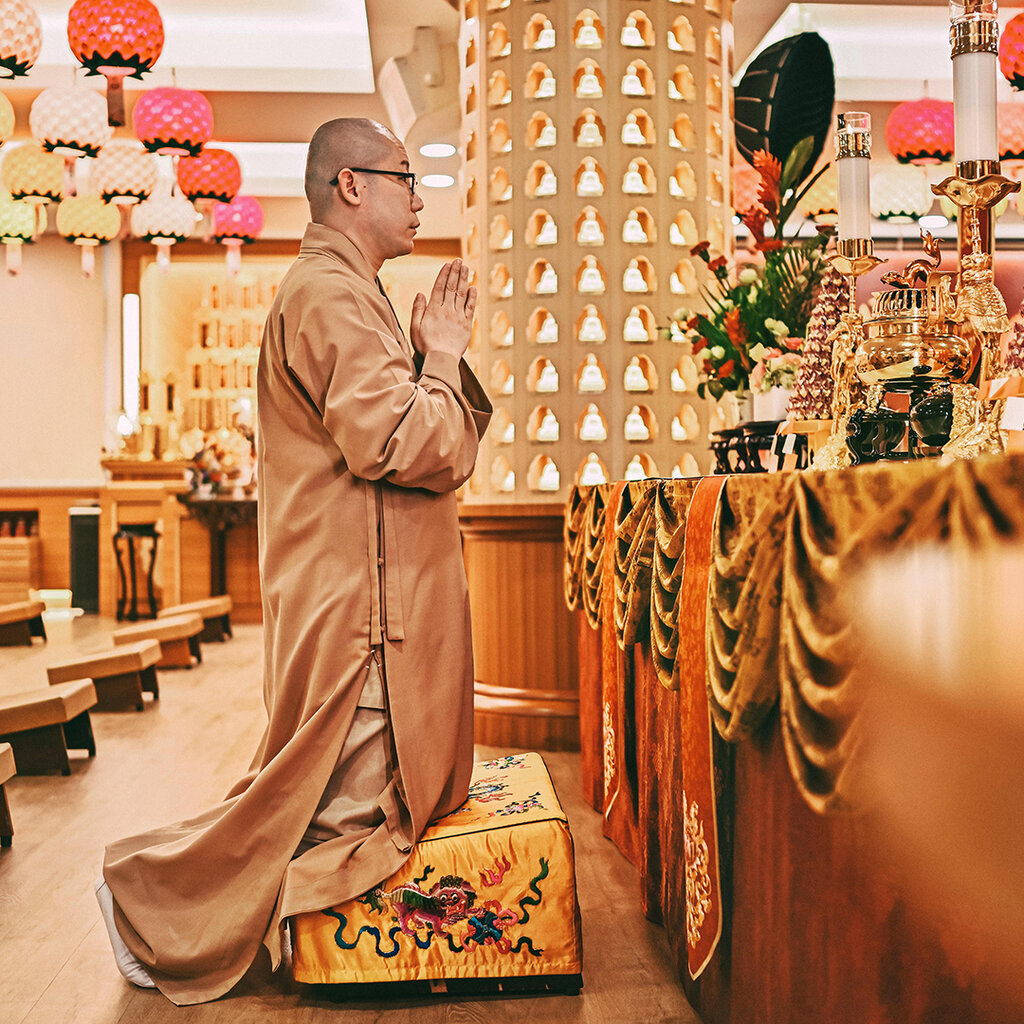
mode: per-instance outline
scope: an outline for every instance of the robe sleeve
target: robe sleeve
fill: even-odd
[[[425,356],[418,376],[410,359],[379,313],[352,291],[347,282],[340,282],[335,296],[304,296],[296,311],[297,324],[285,346],[290,370],[316,406],[325,427],[337,445],[350,471],[357,477],[443,493],[457,489],[473,472],[479,442],[490,416],[491,406],[469,368],[451,355],[432,351]]]

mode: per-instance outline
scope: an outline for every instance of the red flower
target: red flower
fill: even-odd
[[[712,361],[710,359],[706,359],[703,361],[703,365],[702,369],[705,374],[709,374],[713,372],[714,368]]]
[[[738,309],[731,309],[726,315],[724,319],[724,326],[727,334],[731,342],[739,349],[746,340],[747,336],[747,332],[745,327],[740,320],[740,313]]]
[[[733,359],[729,359],[721,365],[717,373],[718,379],[724,379],[730,376],[733,372],[735,368],[735,362]]]
[[[698,329],[700,323],[699,318],[696,314],[687,320],[685,325],[688,330],[694,330]]]
[[[720,256],[708,263],[708,269],[717,274],[718,271],[726,267],[727,263],[725,256]]]
[[[692,344],[692,354],[696,355],[706,347],[707,339],[701,336],[696,339]]]
[[[782,240],[773,238],[761,241],[756,247],[763,253],[771,252],[780,250],[784,244]]]
[[[706,254],[710,247],[710,241],[704,240],[690,248],[690,256],[700,256],[706,260],[707,258]]]
[[[758,199],[773,220],[777,217],[780,209],[780,183],[782,171],[782,166],[778,159],[765,150],[759,150],[753,154],[753,165],[762,177],[758,189]]]

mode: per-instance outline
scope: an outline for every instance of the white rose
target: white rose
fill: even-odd
[[[740,272],[738,278],[740,284],[746,285],[754,283],[758,278],[758,273],[756,269],[752,267],[745,267]]]
[[[725,354],[724,346],[714,346],[709,349],[709,354],[713,359],[718,360],[723,358]]]

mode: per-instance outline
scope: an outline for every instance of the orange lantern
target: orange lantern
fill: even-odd
[[[68,14],[68,39],[71,50],[90,75],[103,75],[107,82],[107,114],[110,124],[118,126],[125,124],[123,90],[124,77],[141,78],[154,65],[162,50],[164,39],[163,23],[158,10],[149,0],[76,0]]]
[[[58,233],[82,248],[82,272],[85,277],[92,278],[95,268],[95,250],[98,246],[114,240],[120,232],[121,220],[117,207],[104,203],[96,194],[84,194],[65,199],[58,205],[56,222]]]
[[[241,168],[235,156],[227,150],[216,148],[205,148],[198,156],[180,158],[177,167],[177,180],[182,192],[191,202],[201,205],[215,202],[228,203],[235,198],[241,187]]]
[[[0,0],[0,78],[12,78],[25,75],[37,60],[41,47],[41,21],[35,10],[22,0]]]

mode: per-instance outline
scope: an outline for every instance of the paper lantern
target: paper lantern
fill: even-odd
[[[229,151],[218,148],[205,148],[198,156],[181,158],[178,162],[177,171],[178,184],[185,196],[194,203],[201,204],[213,202],[230,203],[241,189],[241,169],[237,159]]]
[[[156,158],[144,150],[137,142],[117,139],[107,144],[97,157],[91,168],[90,187],[106,202],[127,206],[138,203],[148,198],[157,186],[159,170]]]
[[[835,224],[838,220],[838,176],[834,164],[829,166],[811,187],[797,205],[799,214],[817,224]]]
[[[258,201],[252,196],[237,196],[230,203],[218,204],[213,211],[214,239],[227,247],[227,264],[229,273],[236,274],[240,266],[240,245],[251,243],[259,236],[264,224],[264,213]]]
[[[16,199],[30,204],[37,218],[37,234],[46,228],[45,204],[60,201],[64,194],[64,166],[62,158],[54,153],[48,153],[38,144],[26,143],[16,147],[5,150],[0,170],[4,188]]]
[[[207,99],[199,92],[171,87],[162,87],[147,91],[136,101],[132,114],[133,130],[148,151],[164,155],[197,156],[213,135],[213,111]]]
[[[998,104],[998,141],[1000,153],[1000,159],[1003,163],[1024,161],[1024,103],[1014,103]]]
[[[196,209],[183,195],[164,193],[154,196],[136,206],[131,212],[131,230],[135,236],[156,246],[158,263],[162,269],[170,263],[170,246],[191,236],[196,224]]]
[[[36,214],[32,206],[24,202],[14,200],[8,193],[0,193],[0,237],[5,249],[6,270],[9,275],[14,276],[19,273],[21,266],[21,251],[23,244],[33,241],[36,229]]]
[[[5,95],[0,92],[0,147],[13,135],[15,124],[15,113],[12,105]]]
[[[888,167],[872,175],[871,182],[871,212],[874,217],[896,223],[910,223],[927,214],[935,198],[931,191],[927,176],[921,168],[913,166]]]
[[[104,203],[97,194],[84,194],[64,199],[57,208],[56,224],[58,233],[82,248],[82,272],[85,277],[92,277],[95,269],[95,249],[100,245],[114,240],[120,232],[121,220],[117,207]]]
[[[74,167],[78,157],[94,157],[113,135],[113,128],[108,125],[104,101],[98,93],[89,89],[63,88],[49,88],[38,94],[30,109],[29,124],[33,135],[45,150],[56,153],[64,157],[66,195],[75,195]]]
[[[162,50],[164,39],[163,24],[157,8],[148,0],[77,0],[69,11],[67,32],[70,49],[90,75],[103,75],[107,82],[107,115],[111,125],[124,125],[123,81],[125,77],[141,78],[154,65]]]
[[[999,44],[999,63],[1001,72],[1015,90],[1021,90],[1024,86],[1024,13],[1017,15],[1008,22],[1002,34]]]
[[[22,0],[0,0],[0,78],[12,78],[25,75],[37,60],[41,47],[41,21],[35,10]]]
[[[927,99],[900,103],[892,111],[885,125],[885,138],[891,152],[902,163],[926,164],[952,160],[954,145],[954,126],[953,103]]]

